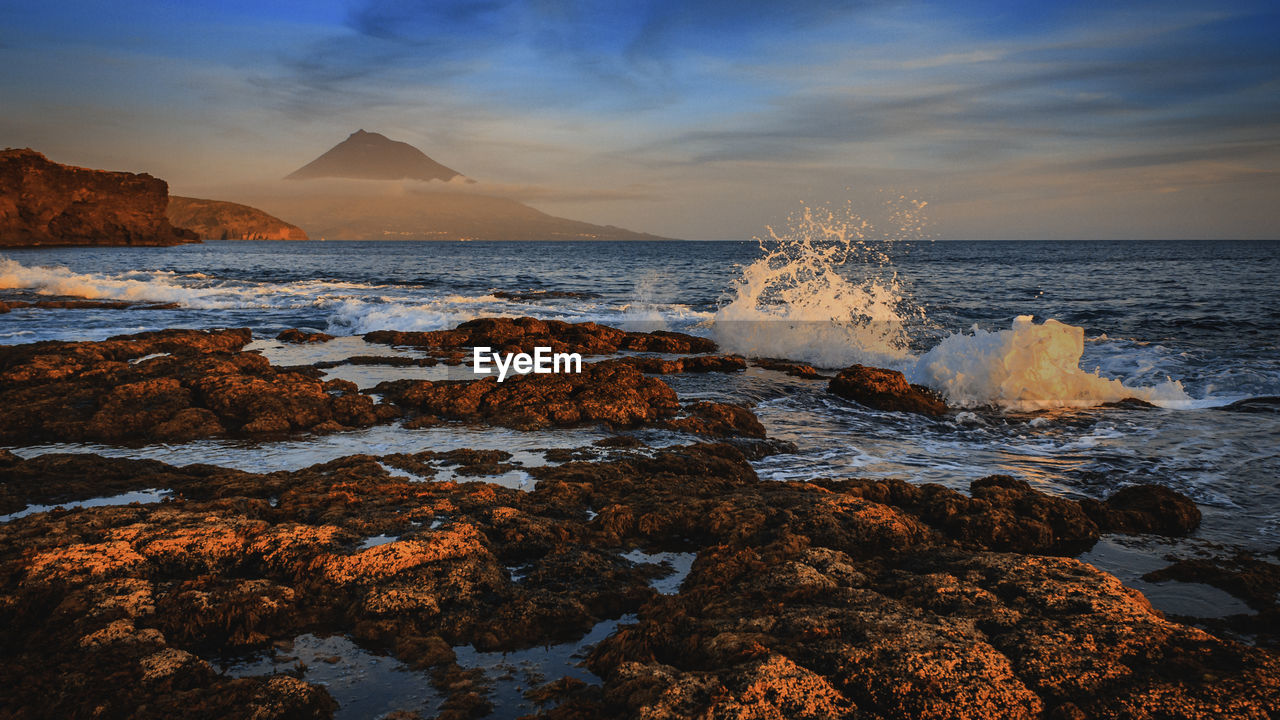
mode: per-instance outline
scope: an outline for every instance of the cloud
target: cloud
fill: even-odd
[[[992,55],[983,49],[930,56],[957,58],[955,63],[923,62],[881,63],[876,77],[854,74],[842,86],[803,87],[757,111],[739,114],[713,129],[697,128],[670,137],[669,148],[693,163],[754,162],[808,162],[827,154],[836,163],[862,151],[893,155],[898,164],[932,161],[972,163],[1025,156],[1053,156],[1064,151],[1116,157],[1114,162],[1180,162],[1185,144],[1204,146],[1208,156],[1221,147],[1234,158],[1260,157],[1271,146],[1248,142],[1273,138],[1280,111],[1280,88],[1270,68],[1280,66],[1280,49],[1269,41],[1241,48],[1239,36],[1221,37],[1221,19],[1193,26],[1152,33],[1135,46],[1131,37],[1108,45],[1063,43],[1055,38],[1006,52],[998,62],[987,62]]]

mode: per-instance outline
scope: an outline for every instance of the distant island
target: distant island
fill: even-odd
[[[312,193],[293,186],[274,197],[256,199],[254,203],[297,223],[313,238],[364,240],[603,240],[611,241],[666,240],[670,239],[608,225],[599,225],[549,215],[517,201],[458,187],[455,183],[484,186],[437,162],[415,147],[362,129],[286,177],[290,182],[330,180]],[[377,181],[407,181],[421,181],[424,186],[440,183],[440,188],[394,186],[381,193]],[[333,189],[338,181],[352,181],[348,191]]]
[[[370,133],[361,129],[314,160],[285,177],[290,180],[300,180],[322,178],[344,178],[386,180],[408,179],[449,181],[463,175],[435,161],[418,149],[407,143],[392,140],[378,133]]]

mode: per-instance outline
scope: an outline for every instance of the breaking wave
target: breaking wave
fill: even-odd
[[[1032,411],[1056,408],[1083,408],[1133,398],[1168,407],[1185,407],[1193,403],[1179,382],[1170,380],[1154,386],[1136,387],[1081,369],[1080,362],[1084,349],[1084,329],[1049,319],[1037,326],[1030,315],[1014,319],[1011,329],[989,332],[975,327],[971,333],[951,335],[917,359],[906,371],[911,380],[938,390],[952,405],[962,407],[996,406],[1017,411]]]
[[[856,363],[900,369],[913,381],[939,391],[954,407],[997,407],[1017,411],[1091,407],[1132,397],[1164,407],[1190,407],[1201,404],[1189,397],[1177,380],[1142,387],[1081,369],[1085,330],[1050,319],[1037,326],[1031,316],[1018,316],[1010,329],[991,332],[974,327],[970,333],[951,334],[918,358],[909,351],[913,332],[926,329],[926,312],[909,296],[892,263],[894,242],[923,238],[925,202],[900,196],[890,203],[887,230],[879,229],[846,206],[839,209],[805,207],[791,216],[785,230],[768,229],[768,238],[758,239],[762,256],[744,268],[731,290],[730,298],[715,315],[712,333],[725,350],[753,356],[781,357],[838,369]]]
[[[842,367],[856,362],[894,366],[907,357],[911,323],[923,321],[923,311],[909,300],[890,261],[889,249],[900,236],[900,223],[891,234],[881,231],[847,205],[837,209],[804,207],[790,217],[788,227],[781,231],[769,226],[767,238],[757,238],[763,255],[745,268],[731,290],[731,300],[717,311],[712,328],[716,341],[726,350],[754,356],[785,357],[828,367]],[[926,203],[902,198],[900,216],[921,212]]]

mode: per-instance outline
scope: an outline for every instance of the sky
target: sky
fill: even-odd
[[[861,0],[472,0],[236,0],[221,2],[139,0],[0,2],[0,147],[33,147],[57,162],[149,173],[168,180],[172,192],[247,202],[357,129],[384,133],[477,180],[476,189],[514,197],[553,214],[680,238],[741,239],[758,235],[804,204],[850,203],[872,215],[885,199],[903,194],[929,202],[929,235],[941,239],[1280,238],[1280,7],[1273,0],[1064,2]]]

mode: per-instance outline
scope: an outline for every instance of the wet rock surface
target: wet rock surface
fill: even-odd
[[[584,364],[581,373],[517,375],[499,383],[495,376],[469,381],[398,380],[379,383],[373,391],[412,414],[407,426],[429,426],[445,420],[487,424],[525,430],[598,424],[617,429],[644,426],[664,427],[697,434],[764,438],[764,429],[749,408],[703,400],[682,408],[675,391],[659,379],[650,377],[625,359]]]
[[[937,417],[947,414],[948,409],[944,402],[928,389],[922,386],[909,384],[901,372],[859,365],[854,365],[841,371],[828,385],[829,392],[874,409],[896,412],[907,412]]]
[[[292,472],[256,473],[82,455],[0,460],[5,477],[17,479],[5,499],[10,505],[83,495],[96,487],[83,479],[94,468],[114,490],[164,486],[174,493],[163,503],[41,512],[0,525],[0,680],[7,689],[6,711],[14,717],[328,717],[334,704],[325,688],[288,675],[235,678],[213,670],[223,659],[285,646],[302,633],[341,635],[426,673],[443,698],[439,717],[482,717],[492,708],[486,677],[458,665],[458,647],[490,652],[573,641],[604,620],[635,615],[590,654],[598,684],[550,677],[533,692],[547,717],[973,717],[1271,717],[1280,711],[1279,656],[1170,621],[1113,577],[1056,552],[1068,552],[1098,533],[1082,503],[1046,495],[1003,475],[975,481],[970,494],[894,481],[761,482],[738,449],[722,443],[658,449],[599,448],[613,459],[530,468],[538,484],[527,493],[484,482],[415,482],[386,468],[435,468],[445,461],[483,475],[501,471],[511,456],[501,451],[456,451],[379,457],[353,456]],[[649,583],[666,569],[622,557],[634,548],[697,553],[691,572],[674,594],[659,594]]]
[[[58,298],[54,299],[25,300],[21,299],[0,300],[0,314],[7,313],[17,309],[120,309],[143,310],[167,310],[179,307],[178,303],[145,303],[122,301],[95,300],[79,298]]]
[[[493,352],[512,353],[521,352],[532,353],[536,347],[550,347],[553,352],[575,352],[585,355],[613,354],[622,351],[669,353],[707,353],[716,351],[716,344],[708,339],[675,332],[657,331],[648,333],[630,332],[589,322],[572,323],[523,317],[519,318],[483,318],[463,323],[452,330],[421,332],[376,331],[363,335],[367,342],[424,349],[449,355],[478,346],[490,347]]]
[[[46,441],[176,441],[220,435],[269,435],[300,431],[323,432],[370,425],[399,415],[393,407],[377,406],[351,383],[339,380],[326,382],[275,367],[260,355],[240,351],[251,339],[248,329],[207,331],[171,330],[122,336],[99,342],[45,342],[0,348],[0,441],[22,444]]]
[[[811,365],[787,360],[771,358],[752,358],[752,364],[758,367],[785,373],[790,376],[811,379],[830,379],[831,377],[820,372]]]
[[[279,333],[276,337],[278,341],[298,344],[321,343],[334,339],[334,336],[323,332],[315,332],[307,331],[295,328],[290,328]]]
[[[1280,549],[1268,554],[1242,552],[1227,558],[1186,558],[1178,560],[1169,566],[1146,574],[1142,579],[1149,582],[1165,582],[1169,581],[1202,583],[1218,588],[1244,601],[1256,613],[1235,615],[1204,624],[1212,628],[1219,627],[1273,648],[1280,648]]]
[[[718,372],[734,372],[745,370],[747,366],[745,359],[739,356],[696,355],[688,357],[671,359],[652,357],[629,356],[613,361],[630,365],[648,374],[664,374]]]

